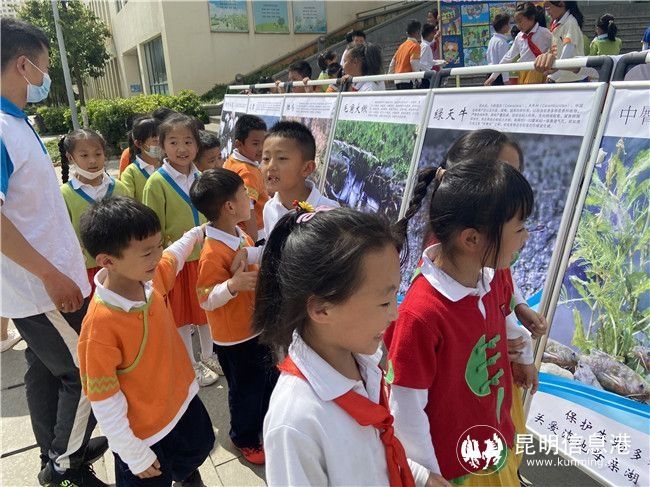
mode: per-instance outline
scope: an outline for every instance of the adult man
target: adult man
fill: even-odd
[[[407,25],[407,39],[400,45],[392,59],[389,66],[389,73],[404,73],[421,71],[420,58],[422,25],[419,21],[411,20]],[[410,89],[414,87],[413,81],[407,80],[395,81],[396,89]]]
[[[11,318],[28,346],[25,353],[28,367],[25,377],[27,400],[34,434],[41,451],[41,471],[38,476],[41,485],[105,486],[103,482],[96,478],[88,465],[102,456],[108,446],[105,437],[88,441],[96,423],[87,400],[82,391],[76,352],[78,336],[90,293],[83,257],[60,192],[50,157],[23,110],[27,102],[39,102],[46,98],[49,90],[49,41],[41,30],[21,20],[2,18],[0,22],[1,52],[0,147],[0,166],[1,238],[0,269],[2,276],[0,315]]]

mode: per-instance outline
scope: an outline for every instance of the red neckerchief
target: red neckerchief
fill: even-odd
[[[553,20],[550,27],[550,31],[552,32],[560,25],[559,20]]]
[[[523,38],[526,40],[530,50],[534,54],[536,58],[542,54],[541,50],[538,47],[532,40],[533,32],[523,33]]]
[[[389,411],[384,382],[382,377],[379,405],[369,399],[351,390],[341,396],[335,398],[334,402],[356,420],[361,426],[372,426],[380,430],[380,439],[384,445],[389,477],[389,486],[394,487],[414,487],[415,483],[409,467],[404,449],[398,439],[394,436],[393,417]],[[283,372],[307,380],[288,354],[284,361],[277,367]]]

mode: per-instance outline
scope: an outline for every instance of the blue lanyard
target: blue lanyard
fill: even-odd
[[[160,167],[158,171],[167,182],[189,206],[192,212],[195,226],[198,226],[200,223],[199,216],[199,212],[193,204],[189,197],[178,185],[164,168]]]
[[[73,190],[80,196],[85,200],[91,204],[97,202],[81,189],[81,187],[75,189],[70,181],[67,182]],[[103,197],[110,197],[114,191],[115,182],[112,178],[109,184],[106,195]]]

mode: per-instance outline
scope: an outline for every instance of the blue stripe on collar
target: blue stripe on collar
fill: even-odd
[[[27,119],[27,116],[25,112],[19,108],[11,101],[4,97],[0,97],[0,110],[5,113],[12,116],[19,118]]]

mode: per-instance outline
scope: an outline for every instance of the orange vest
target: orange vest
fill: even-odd
[[[395,54],[395,73],[401,73],[412,72],[411,61],[414,60],[420,59],[420,44],[409,39],[401,44]]]

